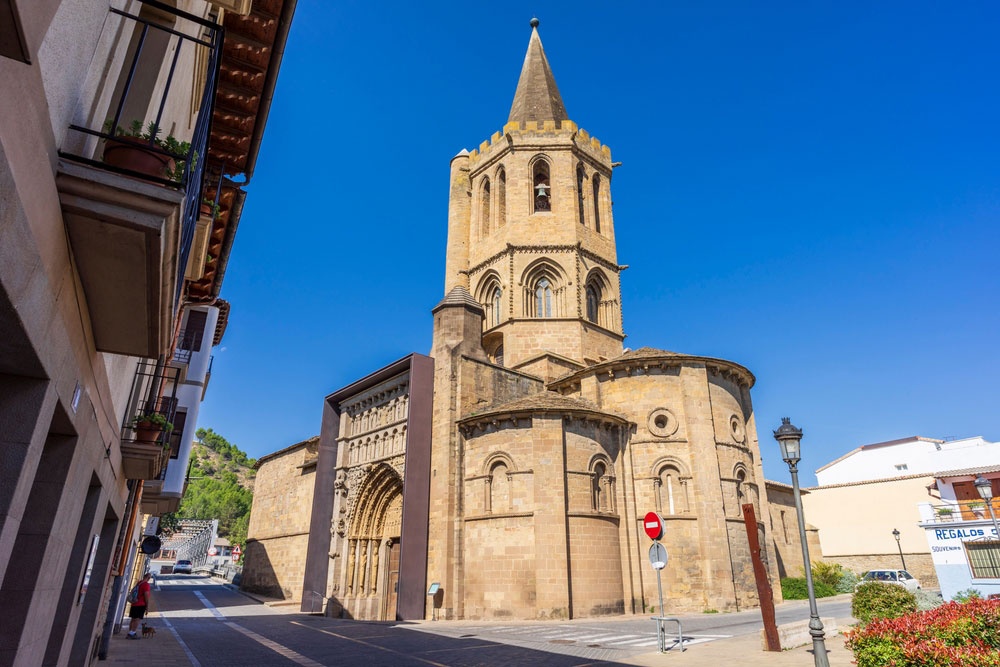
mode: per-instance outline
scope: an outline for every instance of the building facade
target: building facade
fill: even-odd
[[[293,0],[197,0],[88,2],[84,0],[9,1],[0,6],[0,363],[0,604],[0,665],[80,665],[107,654],[111,632],[120,623],[130,578],[146,564],[137,549],[145,537],[143,513],[154,516],[176,508],[183,491],[192,435],[211,370],[211,347],[223,333],[228,306],[217,297],[253,168],[294,5]]]
[[[754,508],[753,522],[773,581],[777,572],[771,546],[769,513],[750,393],[755,378],[744,366],[728,361],[647,348],[624,350],[620,274],[610,190],[614,165],[610,149],[569,120],[534,23],[507,124],[475,150],[463,150],[451,161],[444,298],[433,310],[433,345],[429,357],[413,354],[329,395],[325,402],[303,589],[324,592],[327,614],[363,619],[452,618],[570,618],[646,612],[657,600],[657,584],[641,523],[644,513],[657,510],[665,520],[669,564],[663,574],[667,612],[742,609],[758,605],[742,506]]]
[[[935,542],[928,540],[926,505],[938,496],[936,480],[947,470],[993,469],[1000,464],[1000,443],[992,443],[979,436],[949,440],[914,436],[860,446],[816,471],[819,486],[810,488],[802,498],[806,516],[818,529],[824,559],[859,573],[871,569],[897,568],[902,566],[919,579],[923,587],[946,589],[946,584],[938,579],[939,569],[935,565]],[[940,487],[957,501],[977,503],[979,497],[969,478],[957,480],[957,487],[944,484]],[[966,509],[964,519],[973,519]]]
[[[932,499],[919,505],[920,520],[931,555],[934,570],[943,598],[950,601],[958,594],[974,589],[981,597],[1000,596],[1000,534],[997,520],[1000,515],[1000,464],[937,472],[930,487]],[[986,480],[989,498],[988,504],[974,483],[979,479]]]

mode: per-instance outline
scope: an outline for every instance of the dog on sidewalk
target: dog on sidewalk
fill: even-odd
[[[149,637],[151,638],[155,636],[156,630],[153,626],[142,623],[142,637]]]

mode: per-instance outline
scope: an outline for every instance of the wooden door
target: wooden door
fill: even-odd
[[[396,615],[397,609],[400,551],[400,542],[395,539],[389,547],[388,555],[387,559],[386,596],[385,608],[383,616],[384,620],[398,620]]]

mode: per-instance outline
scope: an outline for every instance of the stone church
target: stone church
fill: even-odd
[[[614,166],[610,149],[569,119],[534,22],[507,124],[473,151],[463,150],[451,160],[444,298],[434,309],[431,355],[412,354],[326,396],[320,437],[261,458],[243,584],[267,589],[261,581],[296,579],[284,588],[302,599],[302,609],[358,619],[559,619],[648,612],[657,604],[657,577],[648,560],[650,543],[641,523],[646,511],[662,515],[669,561],[662,577],[667,612],[734,610],[758,606],[743,506],[752,503],[764,561],[773,583],[779,574],[750,393],[755,376],[735,362],[650,348],[625,349],[611,185]],[[308,499],[295,509],[281,505],[294,494]]]

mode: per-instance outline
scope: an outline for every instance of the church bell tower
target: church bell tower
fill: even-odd
[[[486,354],[493,362],[551,377],[551,363],[568,370],[621,355],[623,338],[620,296],[620,267],[617,262],[610,188],[613,165],[609,149],[569,119],[539,37],[537,19],[531,20],[532,31],[507,123],[474,151],[463,151],[452,160],[445,293],[467,292],[483,309],[482,344]]]

